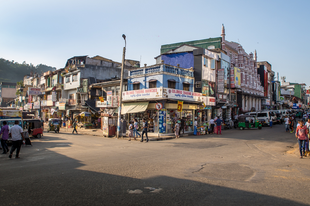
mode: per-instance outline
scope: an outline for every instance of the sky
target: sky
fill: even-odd
[[[151,65],[156,63],[154,57],[159,56],[161,45],[180,42],[204,39],[214,37],[220,37],[222,24],[224,24],[226,32],[226,40],[240,43],[248,54],[257,50],[258,61],[268,61],[272,66],[273,71],[279,72],[279,76],[287,76],[285,81],[310,84],[309,71],[309,66],[303,64],[309,55],[310,42],[307,37],[310,32],[309,0],[256,0],[223,0],[219,1],[211,0],[194,0],[190,1],[180,0],[158,0],[154,1],[146,0],[46,0],[0,0],[0,58],[22,63],[24,61],[36,65],[41,63],[58,68],[64,68],[67,59],[74,56],[87,55],[91,57],[98,55],[121,63],[124,41],[121,34],[126,34],[126,59],[141,60],[141,65]]]

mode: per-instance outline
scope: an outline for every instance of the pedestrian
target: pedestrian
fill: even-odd
[[[284,123],[285,121],[285,128],[286,132],[289,132],[289,120],[288,116],[285,116]]]
[[[131,137],[134,137],[134,140],[136,140],[136,137],[134,136],[133,135],[134,126],[132,122],[133,121],[128,122],[130,123],[129,128],[129,140],[127,141],[131,141]]]
[[[290,133],[294,133],[294,121],[292,117],[290,119]]]
[[[198,125],[197,121],[197,117],[195,117],[194,126],[194,135],[197,135],[197,125]]]
[[[177,120],[174,128],[176,138],[177,138],[181,137],[179,135],[180,125],[181,121],[178,120],[178,122]]]
[[[211,118],[209,122],[210,128],[210,134],[214,134],[215,122],[213,118]]]
[[[309,151],[309,137],[310,123],[310,119],[308,119],[308,120],[305,125],[306,125],[308,132],[308,136],[305,143],[305,148],[307,156],[309,156],[310,152]]]
[[[73,135],[74,133],[75,131],[77,135],[78,133],[76,127],[77,129],[77,123],[74,119],[73,125],[73,129],[74,128],[72,132]]]
[[[300,120],[299,123],[300,125],[297,127],[295,135],[298,140],[299,144],[300,156],[300,158],[302,158],[304,154],[305,156],[305,143],[308,137],[308,130],[307,128],[304,124],[302,120]]]
[[[141,138],[141,142],[143,142],[143,136],[145,133],[146,137],[146,142],[150,141],[148,139],[147,131],[148,129],[148,123],[144,117],[143,122],[143,129]]]
[[[2,134],[1,143],[3,149],[3,153],[1,154],[6,154],[9,150],[7,145],[7,141],[9,137],[9,128],[6,121],[3,122],[3,127],[1,128],[0,135]]]
[[[270,128],[272,128],[273,124],[272,119],[270,117],[269,122]]]
[[[16,154],[15,158],[19,158],[19,155],[22,143],[26,140],[25,139],[23,134],[23,130],[19,125],[19,121],[15,121],[15,125],[10,129],[9,134],[11,134],[12,140],[12,145],[10,153],[9,158],[12,158],[12,155],[16,148]]]
[[[209,132],[212,134],[214,134],[214,129],[215,123],[213,118],[211,118],[209,122],[211,131]]]
[[[137,119],[134,119],[134,137],[136,138],[141,137],[140,133],[138,132],[139,126]]]
[[[217,131],[218,136],[220,134],[221,136],[221,126],[223,121],[219,118],[221,117],[219,117],[215,120]]]

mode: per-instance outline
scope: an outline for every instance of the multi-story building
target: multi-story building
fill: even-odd
[[[11,104],[15,104],[14,98],[15,100],[16,96],[16,83],[5,82],[1,82],[0,85],[0,103],[1,107],[7,107],[11,105]]]
[[[185,125],[184,132],[192,132],[194,128],[192,123],[196,120],[198,124],[202,124],[206,122],[205,115],[197,109],[203,109],[202,105],[207,103],[207,98],[202,96],[202,93],[194,92],[194,72],[193,68],[181,68],[183,67],[168,65],[163,62],[159,64],[132,69],[128,72],[128,91],[123,92],[123,103],[121,112],[125,119],[128,121],[135,119],[142,124],[142,119],[144,118],[149,121],[150,133],[154,135],[160,135],[164,133],[173,133],[173,128],[175,123],[179,118]],[[182,107],[183,104],[183,109],[177,107]]]
[[[100,56],[96,56],[91,58],[87,56],[76,56],[67,60],[67,62],[63,72],[61,74],[64,78],[62,98],[67,100],[67,104],[64,109],[66,110],[66,114],[72,118],[75,113],[75,115],[93,108],[96,100],[89,98],[89,89],[88,87],[92,84],[100,82],[108,79],[115,78],[120,78],[121,70],[121,64],[112,60],[104,58]],[[119,86],[115,88],[116,92],[121,91]],[[127,72],[124,72],[125,76],[123,77],[126,78]]]

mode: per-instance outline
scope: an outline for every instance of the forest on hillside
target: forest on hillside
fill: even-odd
[[[42,64],[36,65],[35,67],[32,63],[28,64],[25,61],[22,63],[15,62],[14,60],[10,61],[2,58],[0,58],[0,82],[10,82],[15,83],[21,81],[25,75],[29,75],[31,72],[34,73],[41,74],[47,71],[52,70],[56,70],[56,68]]]

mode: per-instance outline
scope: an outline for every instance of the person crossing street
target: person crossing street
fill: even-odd
[[[15,158],[19,158],[19,155],[22,143],[26,140],[25,139],[23,134],[23,130],[19,125],[19,121],[15,121],[15,125],[11,128],[9,134],[11,134],[12,140],[12,145],[10,153],[9,158],[12,158],[12,155],[16,148],[16,154]]]

